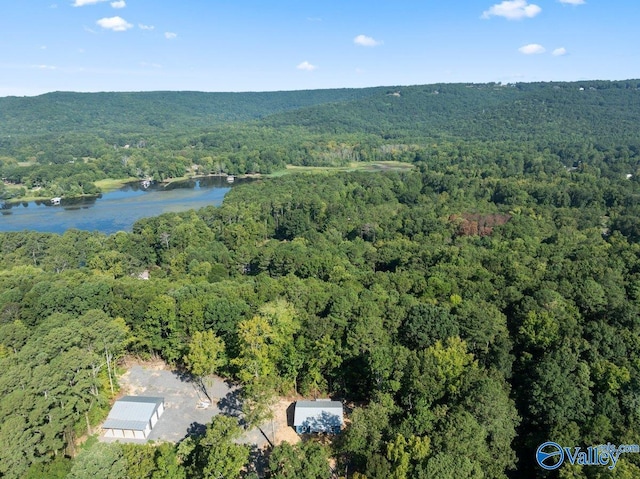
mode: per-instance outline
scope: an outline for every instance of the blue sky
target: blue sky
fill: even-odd
[[[0,0],[0,96],[40,94],[51,91],[140,91],[151,90],[262,91],[424,84],[440,82],[496,82],[640,78],[639,0],[338,0],[170,0]]]

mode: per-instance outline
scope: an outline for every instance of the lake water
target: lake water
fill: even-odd
[[[0,211],[0,232],[31,230],[43,232],[61,233],[71,228],[102,232],[108,234],[120,231],[131,231],[133,224],[141,218],[155,216],[168,212],[179,212],[211,205],[219,205],[232,185],[228,184],[224,178],[216,177],[208,177],[195,180],[176,183],[166,186],[153,184],[146,190],[137,183],[129,185],[119,190],[105,193],[99,198],[63,199],[60,205],[54,206],[48,201],[10,204],[4,205]],[[244,181],[236,180],[233,186]]]

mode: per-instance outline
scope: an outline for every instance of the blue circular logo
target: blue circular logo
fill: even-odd
[[[536,452],[536,460],[540,467],[546,470],[554,470],[560,467],[564,460],[564,452],[561,446],[554,442],[545,442],[539,446]]]

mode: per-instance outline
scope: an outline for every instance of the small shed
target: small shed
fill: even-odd
[[[294,416],[294,428],[298,434],[311,433],[319,433],[338,434],[342,428],[343,422],[343,407],[341,402],[328,399],[321,399],[312,401],[297,401],[295,405]]]
[[[105,422],[102,427],[105,437],[133,439],[146,439],[164,411],[164,398],[158,397],[130,396],[125,396],[115,402]]]

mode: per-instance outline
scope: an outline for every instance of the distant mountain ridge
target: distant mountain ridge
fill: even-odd
[[[299,125],[318,133],[345,133],[366,132],[388,139],[407,140],[429,138],[457,138],[481,140],[493,140],[534,141],[540,138],[582,141],[586,138],[595,139],[601,138],[638,139],[638,125],[640,121],[640,80],[602,81],[501,84],[442,84],[387,88],[383,91],[339,105],[316,105],[292,111],[276,113],[262,121],[271,126]]]
[[[66,133],[138,133],[142,134],[208,131],[230,123],[251,122],[267,129],[293,127],[320,134],[369,134],[385,140],[407,141],[428,138],[458,138],[484,140],[534,141],[542,137],[551,140],[561,138],[565,141],[637,140],[637,126],[640,122],[640,80],[500,84],[442,84],[344,89],[243,93],[166,92],[100,93],[55,92],[35,97],[0,97],[0,136],[45,136]]]
[[[153,131],[179,130],[210,127],[230,122],[239,122],[258,119],[271,114],[321,104],[348,101],[365,97],[380,89],[374,88],[359,89],[340,89],[279,92],[214,93],[183,91],[74,93],[76,92],[53,92],[34,97],[0,97],[0,135],[43,134],[104,130],[116,133],[145,133]]]

